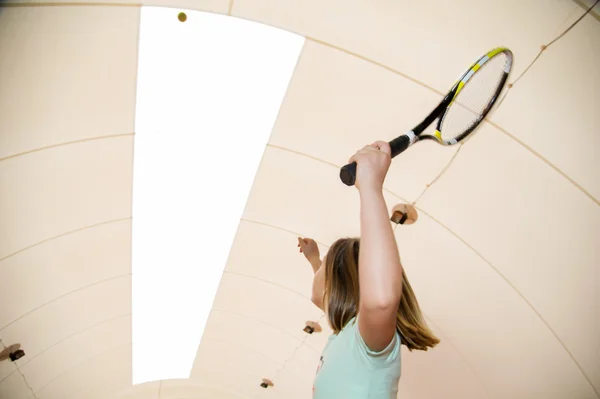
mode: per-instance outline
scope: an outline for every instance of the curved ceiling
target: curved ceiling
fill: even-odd
[[[357,195],[338,181],[338,169],[358,147],[410,127],[417,115],[425,115],[474,57],[497,44],[512,48],[516,59],[506,96],[475,136],[462,145],[450,149],[424,142],[394,160],[384,189],[388,206],[413,201],[420,212],[417,224],[395,228],[403,262],[428,320],[443,342],[429,353],[405,353],[399,398],[600,398],[600,175],[600,112],[600,22],[592,12],[540,54],[540,46],[549,44],[582,15],[584,2],[536,0],[492,3],[469,0],[451,2],[271,0],[170,1],[79,3],[9,2],[0,7],[0,279],[0,338],[3,345],[22,343],[27,355],[16,362],[0,361],[0,399],[44,399],[309,398],[318,359],[331,330],[310,300],[312,273],[296,250],[296,235],[315,237],[324,250],[335,238],[359,233],[358,206]],[[189,379],[131,385],[131,232],[134,131],[138,35],[142,5],[175,7],[225,14],[278,27],[307,38],[257,173]],[[319,321],[324,331],[306,334],[305,321]],[[272,379],[274,386],[264,389],[259,386],[262,378]]]

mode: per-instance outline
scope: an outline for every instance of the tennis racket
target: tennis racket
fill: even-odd
[[[494,48],[481,57],[461,76],[434,110],[420,123],[410,131],[396,138],[389,143],[392,158],[400,154],[417,141],[428,139],[434,140],[443,145],[455,145],[471,134],[487,115],[496,101],[506,82],[512,66],[513,54],[508,48]],[[344,184],[351,186],[355,184],[357,163],[353,162],[342,167],[340,171],[340,178]],[[437,119],[436,129],[431,133],[423,132]]]

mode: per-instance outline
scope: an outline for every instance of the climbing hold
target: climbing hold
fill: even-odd
[[[418,214],[416,209],[414,206],[407,204],[397,204],[392,210],[392,214],[390,220],[396,224],[407,225],[415,223],[418,218]]]

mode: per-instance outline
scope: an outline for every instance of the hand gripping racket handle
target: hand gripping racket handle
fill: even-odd
[[[407,149],[411,145],[414,138],[414,134],[412,131],[407,134],[404,134],[389,142],[391,149],[391,156],[392,158],[396,156]],[[344,166],[340,170],[340,178],[342,182],[348,186],[352,186],[355,185],[357,165],[355,161]]]

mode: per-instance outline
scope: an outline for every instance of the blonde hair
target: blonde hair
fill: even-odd
[[[359,283],[359,270],[358,266],[360,242],[360,238],[343,238],[336,241],[330,248],[325,258],[325,287],[323,297],[323,303],[327,310],[329,323],[335,334],[339,333],[350,320],[357,315],[360,294]],[[396,328],[401,337],[402,344],[406,345],[409,350],[426,350],[437,345],[440,341],[427,326],[415,295],[403,269],[402,276],[402,293],[398,307]]]

